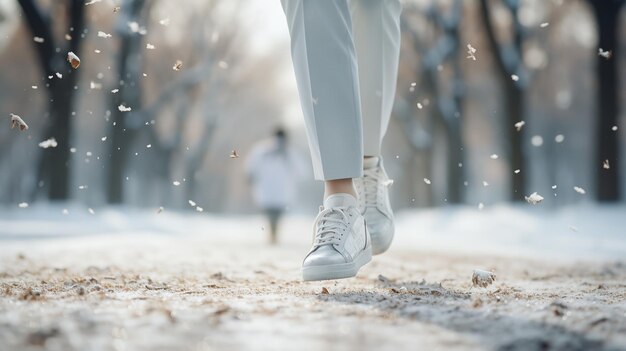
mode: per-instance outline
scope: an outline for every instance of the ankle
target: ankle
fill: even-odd
[[[356,192],[351,178],[347,178],[345,179],[341,179],[326,181],[325,186],[324,199],[325,199],[332,195],[342,193],[349,194],[356,197]]]

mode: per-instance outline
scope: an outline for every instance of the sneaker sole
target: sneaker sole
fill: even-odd
[[[340,264],[319,266],[302,267],[302,276],[304,281],[314,281],[338,279],[348,278],[356,276],[360,268],[371,261],[372,256],[371,245],[370,245],[358,255],[352,262]]]
[[[392,224],[392,230],[386,242],[381,244],[381,239],[379,238],[372,238],[372,254],[375,255],[379,255],[387,251],[390,247],[393,241],[393,240],[395,233],[395,225]]]

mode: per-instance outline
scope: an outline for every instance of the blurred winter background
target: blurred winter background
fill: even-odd
[[[279,1],[253,0],[171,1],[113,0],[0,0],[0,114],[5,120],[0,127],[0,201],[5,209],[5,229],[13,219],[48,210],[66,218],[92,215],[111,205],[144,209],[155,215],[159,208],[201,216],[216,214],[248,214],[256,212],[244,171],[246,157],[254,143],[266,137],[280,124],[289,131],[292,143],[308,158],[306,139],[290,57],[288,32]],[[395,108],[384,146],[385,163],[394,182],[391,195],[396,211],[463,204],[465,210],[477,213],[510,203],[533,216],[544,216],[547,222],[556,210],[571,209],[561,228],[566,235],[595,225],[573,220],[606,202],[618,214],[626,185],[625,163],[620,160],[626,146],[624,127],[626,24],[622,1],[568,0],[416,0],[403,2],[401,62]],[[322,187],[310,177],[300,180],[300,201],[291,211],[312,217],[319,205]],[[22,132],[10,128],[10,114],[19,115],[31,128]],[[80,56],[81,66],[74,71],[65,58],[70,50]],[[536,191],[545,200],[532,208],[523,198]],[[39,143],[52,137],[58,146],[42,148]],[[494,231],[508,231],[506,221]],[[620,231],[618,224],[606,230]],[[602,217],[618,220],[620,215]]]

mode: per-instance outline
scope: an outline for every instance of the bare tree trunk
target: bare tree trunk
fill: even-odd
[[[613,126],[617,126],[619,113],[619,99],[617,60],[613,58],[606,59],[598,54],[597,61],[597,74],[596,78],[598,118],[596,126],[596,169],[596,196],[598,201],[608,202],[619,201],[621,197],[619,163],[620,146],[618,137],[619,133],[612,130]],[[592,1],[590,2],[594,9],[599,35],[598,47],[605,51],[611,51],[614,58],[619,45],[618,34],[620,10],[625,2],[617,0]],[[603,168],[604,160],[609,160],[609,169]]]
[[[529,172],[523,148],[524,129],[518,131],[514,124],[524,119],[525,111],[525,88],[528,83],[528,77],[520,73],[525,72],[522,60],[523,29],[518,21],[517,10],[518,2],[506,2],[513,19],[513,41],[505,48],[505,44],[500,44],[496,38],[495,29],[493,25],[487,0],[481,0],[480,5],[482,17],[487,37],[499,71],[501,83],[504,87],[504,102],[506,117],[505,116],[507,135],[506,135],[509,146],[508,154],[510,167],[511,199],[515,201],[523,201],[525,192],[526,176]],[[513,74],[518,75],[518,81],[512,79]],[[521,170],[516,174],[514,170]]]
[[[34,44],[42,72],[49,81],[47,90],[49,98],[49,123],[43,136],[45,138],[55,138],[58,147],[42,150],[37,170],[39,181],[43,181],[44,186],[48,192],[48,197],[52,200],[64,200],[69,198],[70,170],[70,162],[71,118],[76,92],[75,87],[78,80],[78,72],[71,69],[66,61],[67,52],[71,51],[80,56],[80,47],[84,26],[84,3],[79,0],[70,0],[66,2],[68,18],[67,32],[71,37],[68,46],[62,48],[61,41],[55,41],[50,16],[39,7],[34,0],[18,0],[27,22],[32,35],[42,38],[43,42]],[[61,74],[61,78],[57,77],[57,73]]]
[[[141,92],[140,88],[141,62],[142,58],[140,54],[142,36],[129,30],[127,24],[129,20],[139,22],[138,18],[145,4],[145,0],[125,0],[121,15],[118,34],[122,37],[118,58],[118,77],[117,82],[124,82],[118,94],[113,94],[111,101],[111,115],[113,122],[111,129],[111,143],[107,182],[107,199],[109,203],[118,204],[123,202],[123,194],[124,176],[130,151],[129,149],[141,123],[139,113],[141,106]],[[123,112],[118,108],[122,104],[133,109],[129,112]]]

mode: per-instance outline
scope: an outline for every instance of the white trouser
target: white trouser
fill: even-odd
[[[281,0],[290,31],[292,56],[313,164],[315,179],[326,180],[361,177],[363,156],[380,156],[381,143],[389,122],[395,93],[400,45],[400,21],[401,5],[399,0]]]

